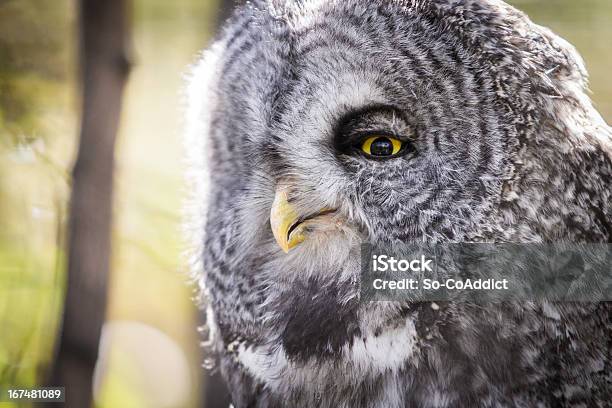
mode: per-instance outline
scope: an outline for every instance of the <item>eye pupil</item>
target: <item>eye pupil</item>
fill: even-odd
[[[397,155],[401,152],[404,145],[398,138],[376,135],[370,137],[363,141],[360,147],[361,151],[367,154],[368,157],[389,158]]]
[[[389,138],[383,137],[379,137],[372,142],[370,149],[370,154],[374,156],[389,156],[393,154],[393,144]]]

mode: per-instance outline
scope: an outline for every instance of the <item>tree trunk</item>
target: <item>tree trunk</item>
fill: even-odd
[[[83,408],[92,406],[92,377],[98,354],[98,346],[106,308],[111,238],[111,225],[113,189],[114,147],[120,120],[123,90],[130,68],[130,61],[128,57],[129,19],[128,0],[80,0],[79,28],[80,32],[80,61],[82,88],[82,116],[79,147],[72,175],[72,188],[69,227],[69,244],[67,286],[61,335],[52,372],[52,384],[66,387],[66,406]]]

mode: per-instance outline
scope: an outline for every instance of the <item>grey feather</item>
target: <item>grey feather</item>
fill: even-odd
[[[359,255],[355,245],[364,240],[380,245],[409,241],[448,242],[612,242],[612,131],[593,107],[586,93],[587,77],[583,63],[572,46],[500,0],[273,0],[252,2],[235,12],[216,42],[196,67],[189,91],[189,150],[193,167],[195,264],[210,318],[213,346],[236,407],[506,407],[611,406],[611,304],[523,302],[484,305],[444,303],[433,309],[430,304],[360,304],[358,287]],[[268,222],[276,185],[285,181],[297,186],[292,203],[304,213],[326,207],[337,208],[338,228],[317,234],[286,255],[276,245]],[[340,149],[347,130],[373,125],[413,137],[414,151],[392,161],[372,161]]]

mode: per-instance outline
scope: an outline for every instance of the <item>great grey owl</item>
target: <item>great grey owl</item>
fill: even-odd
[[[571,45],[499,0],[255,0],[238,9],[196,67],[189,88],[189,143],[196,219],[191,222],[199,243],[196,262],[203,269],[199,276],[208,307],[209,326],[220,369],[236,407],[504,407],[611,406],[610,348],[612,343],[610,303],[501,302],[482,305],[467,302],[419,303],[363,303],[359,297],[360,242],[388,245],[409,242],[612,242],[612,133],[586,95],[586,73],[580,57]]]

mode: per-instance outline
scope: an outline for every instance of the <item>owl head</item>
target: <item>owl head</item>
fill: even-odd
[[[569,149],[589,149],[584,133],[598,135],[597,126],[605,126],[585,95],[585,73],[575,49],[545,29],[531,23],[525,15],[498,0],[327,0],[252,1],[237,11],[195,70],[188,97],[191,103],[188,151],[207,173],[195,173],[199,236],[205,281],[224,342],[239,337],[253,342],[276,341],[304,356],[337,349],[381,316],[364,318],[364,309],[356,305],[360,242],[394,246],[409,242],[541,240],[568,233],[555,219],[581,205],[564,198],[567,180],[576,177],[575,166],[585,158],[567,158]],[[595,127],[578,127],[587,121]]]

